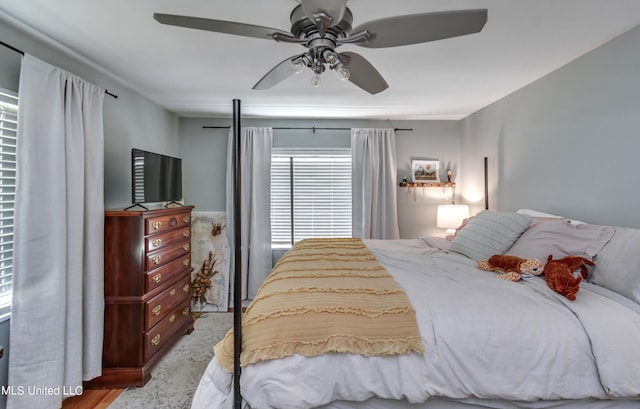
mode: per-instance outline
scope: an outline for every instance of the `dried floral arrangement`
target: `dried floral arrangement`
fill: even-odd
[[[221,220],[216,222],[212,222],[212,229],[211,233],[213,237],[220,235],[224,226]]]
[[[218,262],[218,259],[213,257],[213,252],[210,251],[207,259],[204,260],[200,271],[196,274],[191,283],[192,293],[192,298],[197,302],[204,303],[206,302],[205,295],[206,291],[212,286],[212,277],[219,272],[213,269]]]

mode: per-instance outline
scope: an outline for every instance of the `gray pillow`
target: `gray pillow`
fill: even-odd
[[[451,242],[449,251],[457,252],[475,260],[487,259],[493,255],[505,253],[520,236],[529,226],[532,220],[531,216],[513,213],[503,213],[484,210],[479,213],[470,219],[468,223],[458,232]]]
[[[545,264],[549,255],[556,259],[566,256],[579,256],[592,260],[611,238],[614,233],[613,227],[584,224],[575,225],[565,221],[547,221],[534,225],[527,230],[522,235],[506,253],[526,259],[535,258]]]
[[[612,238],[602,249],[594,259],[595,265],[590,277],[589,281],[618,293],[640,304],[640,229],[615,227],[615,232]]]

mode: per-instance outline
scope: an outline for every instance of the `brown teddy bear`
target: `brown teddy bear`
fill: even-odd
[[[564,296],[568,299],[574,301],[579,290],[582,280],[588,278],[588,273],[587,266],[592,266],[595,264],[587,259],[576,256],[566,256],[560,259],[554,260],[551,254],[549,255],[544,270],[545,279],[549,287],[554,291]],[[576,277],[573,272],[580,268],[581,275]]]
[[[518,281],[522,278],[522,274],[540,275],[544,272],[544,267],[541,262],[536,259],[523,259],[516,256],[499,254],[491,256],[488,260],[478,260],[478,267],[483,270],[490,271],[498,271],[502,273],[497,276],[498,278],[510,281]]]

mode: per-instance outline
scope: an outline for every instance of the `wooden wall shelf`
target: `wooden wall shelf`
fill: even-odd
[[[455,182],[408,182],[406,183],[402,182],[398,185],[401,187],[426,187],[430,188],[437,187],[448,187],[455,188],[456,185]]]

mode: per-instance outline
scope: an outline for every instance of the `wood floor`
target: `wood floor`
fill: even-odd
[[[62,409],[106,409],[119,395],[124,389],[84,389],[83,394],[81,395],[69,398],[63,401]]]

